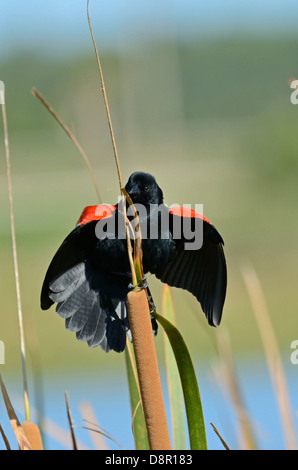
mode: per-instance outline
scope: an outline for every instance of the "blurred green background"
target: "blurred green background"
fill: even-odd
[[[263,348],[241,273],[241,266],[248,261],[253,264],[260,278],[272,320],[282,351],[290,355],[290,344],[298,335],[297,300],[297,234],[298,107],[290,103],[290,81],[298,76],[297,63],[298,35],[272,32],[210,34],[206,36],[194,33],[185,38],[172,29],[169,34],[152,33],[150,38],[131,36],[129,46],[116,41],[109,47],[106,33],[101,50],[101,30],[105,12],[93,9],[93,28],[101,57],[123,176],[125,181],[134,170],[148,171],[155,175],[164,192],[166,204],[203,203],[205,215],[213,222],[223,236],[228,267],[228,292],[221,328],[228,330],[235,355],[256,354]],[[53,43],[49,54],[44,43],[38,48],[39,35],[28,46],[20,37],[11,48],[8,35],[0,56],[0,79],[5,83],[13,184],[15,216],[23,309],[28,348],[38,340],[40,360],[45,368],[91,368],[103,361],[109,361],[109,367],[123,367],[123,357],[112,353],[108,357],[99,349],[94,350],[77,341],[74,334],[64,330],[63,320],[52,310],[44,312],[39,309],[39,297],[44,275],[54,252],[74,226],[83,208],[98,201],[89,173],[77,150],[55,121],[30,92],[33,85],[46,97],[67,125],[73,129],[94,167],[104,202],[115,203],[119,193],[117,176],[96,65],[83,4],[81,8],[80,29],[72,33],[77,37],[82,29],[86,46],[75,53],[66,31],[55,35],[55,11],[52,19],[53,35],[58,44],[56,55]],[[0,339],[6,344],[6,370],[20,369],[18,328],[2,126],[0,126],[0,260],[1,271],[0,294]],[[199,305],[190,294],[173,289],[178,325],[193,356],[206,358],[215,355],[215,330],[208,327]],[[157,308],[161,308],[161,283],[151,277],[149,281]],[[156,341],[158,349],[162,351],[162,338],[160,334]]]

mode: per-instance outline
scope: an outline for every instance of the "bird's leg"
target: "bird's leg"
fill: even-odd
[[[153,301],[153,299],[149,290],[149,289],[147,290],[148,298],[147,296],[150,310],[150,314],[154,313],[156,311],[156,307]]]
[[[153,315],[156,311],[156,307],[153,301],[149,288],[147,288],[147,298],[149,306],[150,313],[152,326],[154,336],[156,336],[158,331],[158,325]]]

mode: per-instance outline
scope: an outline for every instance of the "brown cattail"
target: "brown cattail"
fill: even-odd
[[[27,420],[23,422],[21,426],[31,446],[32,450],[43,450],[43,447],[41,435],[40,431],[37,425],[31,421]]]
[[[151,450],[171,450],[171,445],[163,397],[157,360],[147,297],[145,290],[134,290],[128,293],[127,299],[129,319],[138,374],[141,396],[148,436],[149,445]]]

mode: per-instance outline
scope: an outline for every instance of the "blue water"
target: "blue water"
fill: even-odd
[[[100,369],[81,371],[77,373],[44,373],[44,388],[47,392],[44,398],[44,415],[63,429],[69,435],[64,392],[68,390],[72,418],[75,425],[86,426],[79,409],[82,402],[88,402],[92,407],[96,416],[97,423],[105,429],[126,449],[133,449],[134,445],[131,426],[130,404],[125,370],[109,371]],[[239,388],[250,419],[255,440],[259,449],[271,450],[285,448],[284,435],[277,403],[266,364],[263,359],[259,357],[236,361]],[[222,381],[218,382],[214,374],[214,362],[195,364],[203,407],[209,449],[224,449],[211,427],[210,421],[216,426],[231,449],[239,449],[239,420]],[[298,407],[297,380],[298,366],[292,365],[286,356],[284,363],[292,410],[293,421],[298,435],[296,411]],[[21,380],[5,375],[3,368],[2,375],[20,421],[24,420],[23,411]],[[17,448],[16,442],[6,415],[4,404],[1,397],[0,404],[0,422],[13,448]],[[87,429],[75,428],[76,437],[81,448],[95,449]],[[50,449],[68,449],[68,444],[57,441],[53,436],[45,434],[45,448]],[[165,376],[162,372],[162,377],[167,413],[169,413]],[[110,440],[106,440],[106,445],[111,449],[120,449],[119,445]],[[34,410],[34,394],[31,389],[32,420],[37,419]],[[0,437],[0,450],[5,447]]]

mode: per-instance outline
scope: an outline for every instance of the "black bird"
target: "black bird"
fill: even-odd
[[[55,255],[47,271],[41,293],[41,306],[43,310],[49,309],[52,304],[57,303],[56,310],[59,315],[64,318],[66,328],[76,333],[77,339],[87,342],[90,347],[100,346],[106,352],[113,350],[120,352],[125,349],[126,335],[131,339],[127,310],[126,298],[131,286],[132,279],[127,251],[127,243],[121,223],[124,219],[119,204],[113,205],[88,206],[83,212],[76,227],[66,238]],[[138,212],[142,236],[143,264],[144,273],[151,273],[168,285],[188,290],[198,299],[210,325],[216,326],[220,324],[226,292],[227,274],[222,238],[213,225],[203,216],[191,209],[181,208],[170,208],[163,204],[163,194],[154,177],[147,173],[135,172],[130,177],[125,187]],[[202,248],[186,244],[195,241],[195,230],[200,227],[204,238]],[[152,317],[153,333],[157,334],[157,324]],[[188,222],[188,236],[184,229]]]

